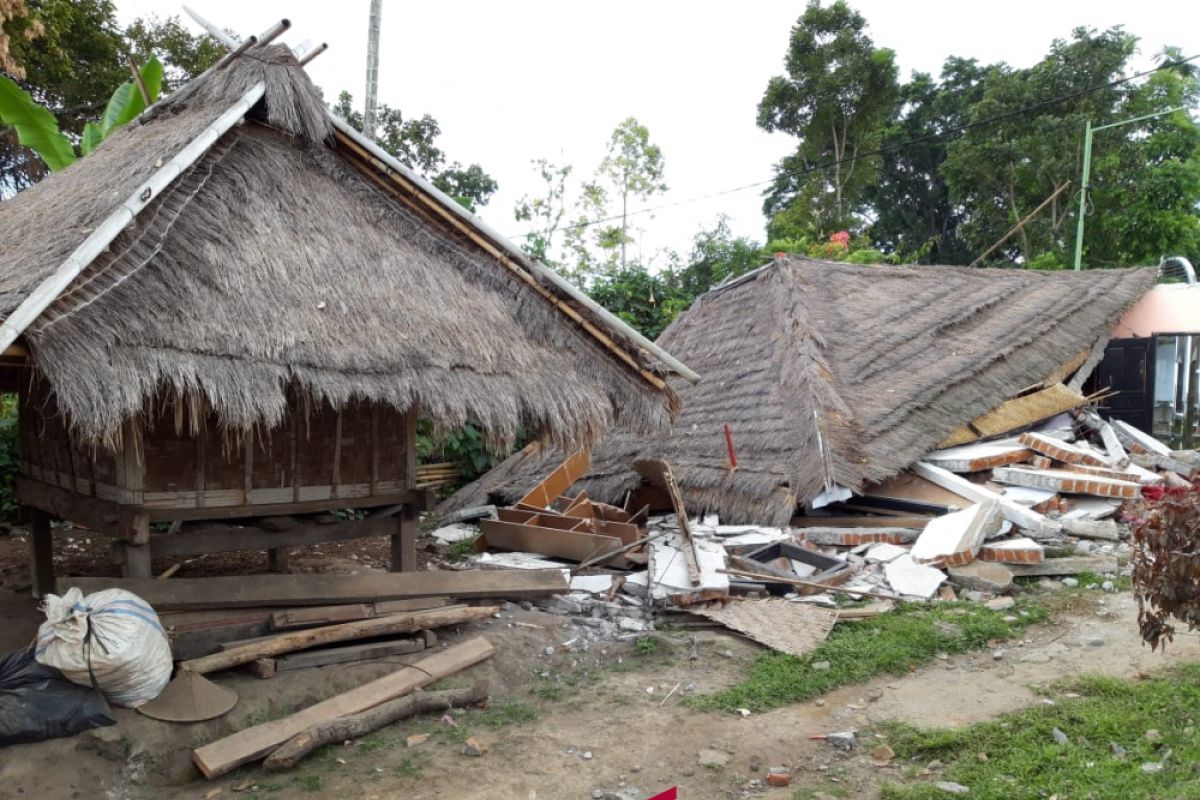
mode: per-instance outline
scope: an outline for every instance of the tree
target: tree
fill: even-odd
[[[407,120],[399,110],[383,104],[377,111],[377,130],[373,132],[373,140],[386,152],[471,210],[484,205],[498,188],[498,183],[476,163],[464,168],[458,161],[446,166],[446,153],[434,142],[442,132],[436,119],[429,115]],[[352,94],[343,90],[330,110],[360,132],[363,130],[363,114],[355,109]]]
[[[741,275],[765,263],[766,258],[757,242],[745,237],[736,237],[732,234],[727,216],[721,215],[712,229],[702,230],[696,234],[687,264],[675,277],[679,292],[691,300],[727,280]]]
[[[630,240],[628,233],[628,201],[631,196],[643,200],[655,194],[665,192],[668,188],[663,179],[664,161],[661,149],[650,141],[648,129],[634,118],[629,117],[618,125],[610,137],[607,155],[600,165],[597,176],[607,181],[620,200],[620,265],[623,270],[627,266],[626,248]],[[609,240],[615,239],[615,231],[609,231]]]
[[[772,77],[759,104],[757,121],[762,130],[787,132],[799,140],[796,151],[776,166],[776,175],[763,209],[771,219],[769,238],[800,235],[819,235],[840,229],[854,228],[865,201],[864,191],[874,182],[876,160],[858,156],[877,147],[885,125],[894,117],[898,96],[897,71],[892,50],[877,48],[865,33],[866,20],[842,0],[824,9],[817,0],[812,0],[793,28],[785,61],[787,75]]]
[[[557,165],[546,159],[538,159],[531,162],[536,168],[545,186],[542,194],[538,196],[525,195],[514,205],[514,217],[518,221],[531,223],[534,227],[525,237],[523,248],[532,258],[551,264],[551,253],[556,235],[566,212],[566,185],[573,168],[569,165]]]
[[[224,55],[226,48],[209,34],[194,35],[183,26],[177,16],[172,16],[162,21],[152,15],[149,19],[138,18],[123,32],[127,47],[139,64],[144,64],[151,58],[156,58],[164,64],[163,93],[172,93],[192,78],[204,72]]]

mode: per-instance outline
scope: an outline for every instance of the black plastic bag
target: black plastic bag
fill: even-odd
[[[116,723],[108,703],[100,691],[73,683],[65,678],[58,670],[39,664],[29,650],[16,650],[0,658],[0,746],[74,735],[90,729]]]

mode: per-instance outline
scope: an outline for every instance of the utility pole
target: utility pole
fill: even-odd
[[[377,98],[379,51],[382,0],[371,0],[369,14],[365,103],[363,123],[363,133],[368,140],[374,141]]]
[[[1092,127],[1090,119],[1086,123],[1084,144],[1082,176],[1074,258],[1074,270],[1081,270],[1082,249],[1089,183],[1093,136],[1096,132],[1111,128],[1134,123],[1188,109],[1185,107],[1178,107],[1096,127]]]

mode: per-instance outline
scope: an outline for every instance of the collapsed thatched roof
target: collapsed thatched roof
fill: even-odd
[[[898,473],[932,449],[953,430],[1048,377],[1107,333],[1119,315],[1155,283],[1155,270],[1103,270],[1061,273],[944,267],[879,267],[791,259],[780,261],[703,296],[662,334],[658,342],[705,376],[697,386],[678,386],[683,409],[672,431],[654,439],[615,429],[593,453],[593,468],[582,484],[592,498],[616,503],[640,481],[630,466],[636,459],[663,458],[669,461],[689,507],[715,510],[730,521],[785,524],[796,508],[835,484],[855,489]],[[552,448],[529,448],[454,496],[450,505],[473,505],[497,494],[510,501],[524,492],[562,455]],[[730,472],[723,425],[730,424],[739,464]]]
[[[265,98],[125,229],[24,333],[31,356],[76,430],[87,438],[104,438],[164,389],[205,400],[228,427],[272,426],[280,420],[291,383],[338,407],[352,398],[375,399],[419,411],[445,427],[478,420],[496,442],[510,441],[520,428],[542,431],[562,444],[592,441],[615,420],[647,431],[664,426],[675,407],[674,393],[653,386],[660,367],[594,315],[490,253],[408,195],[396,190],[342,138],[336,140],[319,94],[286,47],[259,47],[198,79],[113,135],[82,161],[0,205],[0,315],[8,315],[147,177],[192,141],[256,82],[266,82]]]

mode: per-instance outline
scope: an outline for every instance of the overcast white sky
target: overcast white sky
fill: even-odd
[[[781,72],[790,27],[804,10],[804,3],[769,0],[666,2],[662,0],[607,0],[598,3],[563,0],[464,0],[436,3],[383,0],[379,99],[409,115],[432,114],[443,127],[440,143],[451,159],[480,163],[501,185],[481,216],[506,235],[522,233],[526,226],[513,220],[512,206],[523,195],[540,189],[530,161],[542,157],[575,165],[576,173],[590,174],[601,160],[609,133],[624,117],[638,117],[664,151],[669,192],[650,205],[681,203],[677,207],[633,218],[631,226],[642,229],[645,256],[665,246],[686,252],[695,232],[727,213],[736,232],[762,239],[761,197],[757,188],[697,201],[691,199],[770,178],[772,164],[792,146],[787,136],[766,134],[755,127],[755,108],[769,78]],[[989,4],[953,0],[851,0],[867,19],[875,43],[895,50],[903,78],[913,69],[936,73],[949,54],[1026,66],[1041,58],[1055,37],[1068,37],[1073,27],[1122,25],[1143,40],[1135,68],[1146,67],[1165,44],[1181,47],[1187,56],[1200,52],[1200,3],[1193,0],[1015,0]],[[191,7],[213,22],[246,36],[286,16],[294,25],[283,40],[292,44],[328,42],[331,48],[309,65],[310,74],[330,99],[346,88],[363,102],[368,0],[190,0]],[[123,22],[138,16],[178,14],[197,31],[178,3],[149,0],[115,0]]]

